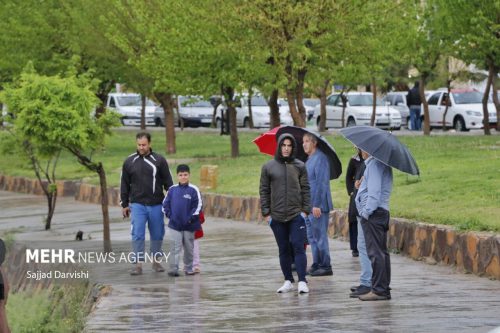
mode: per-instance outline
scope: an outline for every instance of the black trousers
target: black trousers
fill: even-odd
[[[354,199],[355,195],[353,194],[350,198],[349,210],[348,211],[349,234],[350,247],[351,251],[353,251],[358,252],[357,245],[358,230],[358,226],[357,215],[358,213],[356,208]]]
[[[372,291],[379,295],[390,295],[389,287],[391,278],[391,273],[390,256],[387,247],[387,232],[389,228],[389,222],[390,216],[389,211],[379,207],[372,214],[368,220],[362,218],[361,223],[365,238],[367,253],[372,265]]]

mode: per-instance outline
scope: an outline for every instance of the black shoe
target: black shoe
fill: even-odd
[[[359,296],[367,294],[371,291],[371,288],[366,286],[360,285],[356,290],[351,293],[350,293],[349,297],[352,298],[359,298]]]
[[[179,273],[176,271],[170,271],[172,272],[168,272],[168,276],[175,277],[179,277]]]
[[[307,269],[306,275],[311,275],[311,273],[319,269],[319,266],[317,264],[313,264],[309,269],[308,271]]]
[[[359,288],[363,286],[361,285],[357,286],[352,286],[350,287],[350,291],[353,292],[357,290]]]
[[[333,275],[333,272],[331,268],[327,269],[319,268],[318,269],[310,273],[312,274],[309,275],[314,276],[329,276]]]
[[[358,251],[354,251],[353,249],[352,253],[352,257],[359,257],[359,252]]]

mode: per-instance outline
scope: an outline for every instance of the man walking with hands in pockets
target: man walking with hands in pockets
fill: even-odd
[[[262,167],[260,182],[260,197],[262,214],[264,218],[272,228],[279,250],[279,257],[281,269],[283,273],[285,281],[282,287],[277,290],[278,294],[293,291],[292,258],[291,253],[292,247],[295,255],[294,260],[299,282],[298,287],[299,294],[309,292],[306,280],[306,273],[307,261],[304,246],[307,236],[305,220],[310,209],[310,190],[307,175],[307,171],[303,162],[295,158],[297,144],[293,136],[289,134],[284,134],[279,137],[275,157]]]

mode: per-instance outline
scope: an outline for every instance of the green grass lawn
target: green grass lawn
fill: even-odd
[[[391,198],[391,215],[429,223],[452,224],[461,229],[500,231],[500,136],[456,136],[450,135],[425,137],[419,136],[403,136],[398,138],[410,148],[419,166],[421,173],[420,177],[410,176],[396,170],[394,172],[394,186]],[[258,187],[261,165],[271,157],[260,154],[252,141],[258,134],[254,132],[242,132],[239,137],[240,157],[236,159],[230,158],[230,144],[228,136],[220,136],[217,132],[177,131],[177,154],[167,156],[172,172],[178,163],[189,161],[192,172],[192,182],[198,185],[200,167],[205,164],[218,165],[218,188],[213,192],[237,195],[258,196]],[[122,161],[135,150],[135,135],[137,128],[117,130],[103,147],[103,151],[95,154],[94,159],[104,162],[110,186],[118,186]],[[332,193],[335,207],[339,209],[346,209],[348,203],[344,175],[349,159],[354,153],[352,145],[339,134],[328,134],[327,138],[335,148],[343,164],[344,174],[338,179],[331,182]],[[62,155],[57,172],[59,179],[80,179],[86,182],[98,184],[97,177],[77,164],[75,159],[67,154]],[[34,177],[26,162],[4,156],[0,159],[0,172],[7,174]],[[153,130],[153,149],[160,153],[164,152],[165,143],[164,132]]]

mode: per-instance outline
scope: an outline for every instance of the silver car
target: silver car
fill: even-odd
[[[410,113],[409,108],[407,105],[406,97],[409,92],[399,91],[397,92],[389,92],[383,99],[383,101],[387,102],[389,106],[399,111],[401,115],[402,126],[405,126],[409,128],[410,122]]]

